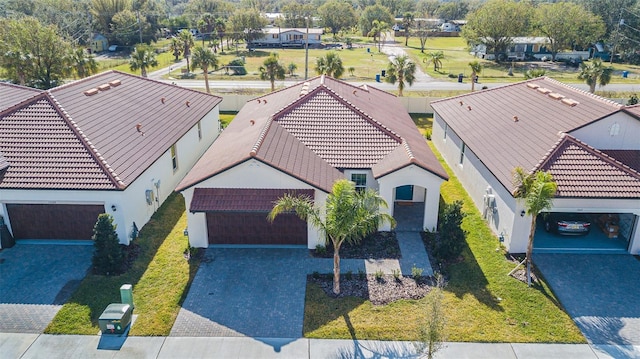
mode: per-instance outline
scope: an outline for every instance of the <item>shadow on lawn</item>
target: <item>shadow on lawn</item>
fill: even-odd
[[[139,237],[135,240],[140,247],[140,253],[128,271],[118,276],[108,276],[88,274],[68,302],[59,312],[44,333],[56,333],[57,321],[58,317],[71,318],[77,318],[74,322],[83,325],[84,320],[80,317],[85,308],[89,308],[89,317],[93,326],[98,327],[98,318],[109,303],[120,303],[120,286],[125,283],[131,284],[135,287],[149,266],[163,242],[167,238],[185,210],[183,195],[173,193],[165,201],[139,233]],[[190,268],[190,281],[195,274],[195,269]],[[72,322],[60,325],[73,325]],[[67,327],[64,332],[71,331]],[[94,333],[81,333],[85,334],[96,334]],[[194,266],[193,262],[190,267]]]
[[[358,340],[356,331],[351,321],[349,313],[364,303],[365,299],[357,297],[330,298],[318,284],[307,281],[303,332],[305,335],[318,329],[330,322],[342,318],[346,325],[350,336],[354,341]]]

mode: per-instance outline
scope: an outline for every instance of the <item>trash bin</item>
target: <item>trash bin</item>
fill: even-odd
[[[123,334],[128,325],[131,323],[132,313],[130,304],[117,303],[113,303],[108,305],[99,318],[99,325],[100,329],[103,334]]]
[[[376,82],[380,82],[380,74],[376,74],[375,77]]]
[[[381,70],[381,76],[384,77],[386,76],[386,70]]]
[[[463,82],[463,78],[464,76],[461,72],[458,76],[458,82],[461,83]]]
[[[474,81],[475,83],[479,83],[479,76],[476,76],[474,79]]]
[[[370,48],[367,47],[367,53],[370,53]]]
[[[622,77],[624,78],[628,78],[628,73],[630,72],[626,71],[623,71],[622,73]]]

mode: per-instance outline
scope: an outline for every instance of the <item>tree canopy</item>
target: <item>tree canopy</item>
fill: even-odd
[[[387,68],[387,74],[385,81],[393,84],[398,83],[398,96],[403,97],[403,91],[405,87],[405,83],[411,86],[415,80],[416,64],[410,60],[408,56],[404,55],[393,58],[390,60]]]
[[[533,8],[527,3],[510,0],[489,0],[483,6],[467,15],[467,23],[462,29],[461,35],[469,42],[475,44],[483,44],[487,46],[487,52],[495,54],[497,60],[501,60],[501,54],[504,54],[511,45],[514,37],[521,36],[529,32],[532,16],[532,12]]]
[[[316,65],[315,69],[318,74],[325,74],[334,78],[340,78],[344,72],[344,67],[341,59],[336,52],[329,52],[323,57],[318,58],[316,61]]]
[[[270,81],[271,87],[271,91],[275,91],[275,79],[284,80],[286,71],[282,64],[279,63],[277,53],[271,53],[271,55],[263,62],[263,66],[259,68],[261,80],[266,80]]]
[[[363,36],[371,36],[368,35],[371,31],[373,27],[373,22],[376,21],[379,23],[385,22],[383,23],[389,24],[393,23],[393,17],[387,8],[383,6],[379,5],[375,5],[371,6],[367,6],[361,14],[358,23]]]
[[[347,2],[336,0],[329,0],[318,8],[318,14],[322,20],[322,25],[330,30],[334,37],[338,34],[338,32],[351,26],[356,22],[356,16],[353,7]]]

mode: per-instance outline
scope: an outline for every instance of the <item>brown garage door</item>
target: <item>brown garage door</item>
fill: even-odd
[[[267,213],[245,212],[247,213],[219,212],[210,212],[206,214],[209,239],[209,244],[284,244],[307,245],[307,224],[294,214],[282,214],[277,217],[273,223],[267,222]]]
[[[7,204],[7,208],[9,219],[13,232],[13,236],[18,239],[91,239],[93,232],[93,228],[100,213],[104,213],[104,205],[78,205],[56,204]]]

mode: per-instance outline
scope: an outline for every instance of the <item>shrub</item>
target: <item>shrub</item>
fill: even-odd
[[[113,216],[104,213],[99,215],[94,228],[93,240],[95,249],[92,260],[95,273],[105,275],[116,275],[121,273],[123,268],[124,260],[123,252],[116,232],[115,231],[116,227],[113,223]]]
[[[635,93],[631,95],[627,103],[627,105],[635,105],[639,103],[639,99],[637,95]]]
[[[353,272],[351,271],[347,271],[345,275],[345,279],[347,280],[351,280],[353,276]]]
[[[445,204],[440,215],[439,222],[439,227],[440,231],[438,240],[435,247],[434,254],[441,261],[450,261],[461,255],[465,245],[465,238],[466,234],[462,228],[462,221],[465,215],[462,211],[462,201],[457,201],[450,204]]]
[[[427,129],[424,136],[427,140],[431,140],[432,136],[432,129]]]
[[[413,280],[417,280],[421,278],[423,273],[423,269],[415,266],[415,265],[411,268],[412,276],[415,279]]]
[[[229,62],[229,63],[226,67],[231,69],[234,73],[234,75],[246,75],[247,71],[245,67],[244,68],[245,63],[241,58],[237,58],[233,60]]]
[[[322,256],[326,255],[327,253],[327,249],[324,245],[318,244],[317,244],[315,248],[316,254]]]
[[[374,274],[375,279],[378,281],[382,281],[383,279],[384,274],[381,270],[377,270]]]
[[[392,274],[395,280],[399,280],[401,276],[401,271],[398,269],[394,269],[392,272]]]

